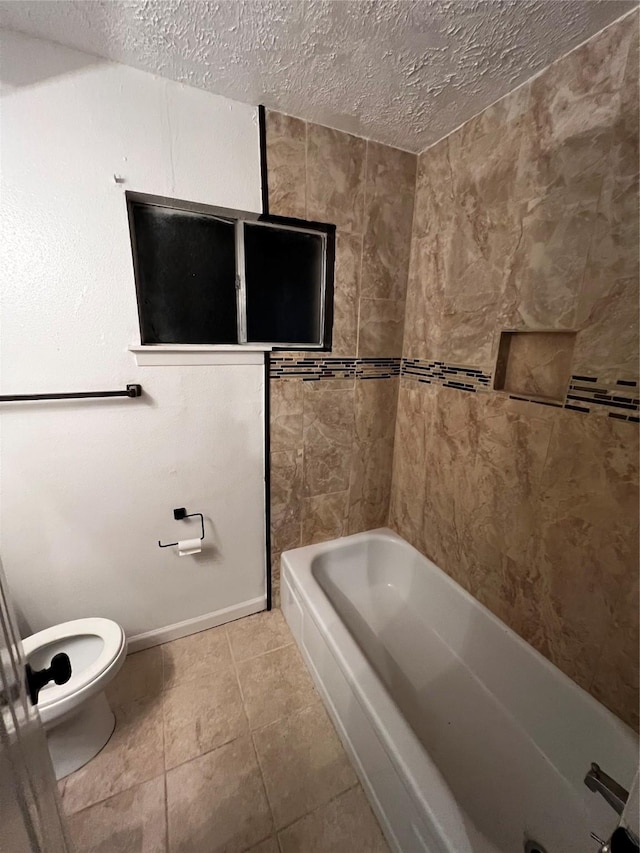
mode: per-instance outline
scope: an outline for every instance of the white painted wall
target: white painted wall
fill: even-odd
[[[0,115],[2,319],[1,334],[2,394],[124,388],[127,383],[141,383],[146,394],[140,399],[1,404],[1,554],[14,597],[32,631],[73,618],[96,615],[117,619],[132,636],[250,602],[245,609],[262,609],[265,591],[263,365],[138,367],[127,346],[140,342],[124,193],[128,189],[254,211],[261,210],[257,109],[87,55],[6,31],[2,33],[0,69],[3,85]],[[197,535],[197,527],[173,520],[172,509],[180,505],[207,516],[207,548],[200,556],[179,558],[173,549],[159,550],[156,542]],[[126,180],[116,186],[114,172]]]

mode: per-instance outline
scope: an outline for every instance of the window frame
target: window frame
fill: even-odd
[[[168,346],[180,344],[149,344],[142,340],[143,319],[140,292],[140,276],[134,219],[132,212],[133,205],[142,204],[209,216],[234,225],[235,231],[237,322],[237,343],[231,345],[211,343],[205,346],[227,348],[233,346],[274,351],[308,350],[318,352],[332,351],[334,279],[336,225],[240,210],[126,190],[125,195],[133,263],[139,326],[142,346]],[[319,327],[320,341],[316,343],[247,341],[247,307],[244,228],[245,224],[256,225],[320,236],[322,241],[322,260]]]

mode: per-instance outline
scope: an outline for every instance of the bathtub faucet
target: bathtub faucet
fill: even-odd
[[[629,797],[629,792],[607,774],[603,772],[597,763],[592,763],[591,768],[585,777],[584,782],[591,792],[599,793],[618,814],[622,813]]]

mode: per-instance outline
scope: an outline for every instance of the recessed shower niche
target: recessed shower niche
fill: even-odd
[[[576,333],[572,331],[505,331],[501,333],[493,388],[515,394],[530,396],[560,402],[564,401],[571,375],[571,366]]]

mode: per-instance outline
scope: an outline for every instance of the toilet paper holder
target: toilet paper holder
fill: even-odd
[[[186,508],[182,507],[173,509],[174,520],[182,520],[197,516],[200,518],[201,528],[201,532],[200,541],[204,540],[205,536],[203,515],[200,513],[193,513],[189,514],[186,512]],[[162,548],[173,547],[177,546],[180,543],[176,542],[163,544],[158,539],[158,546]]]

